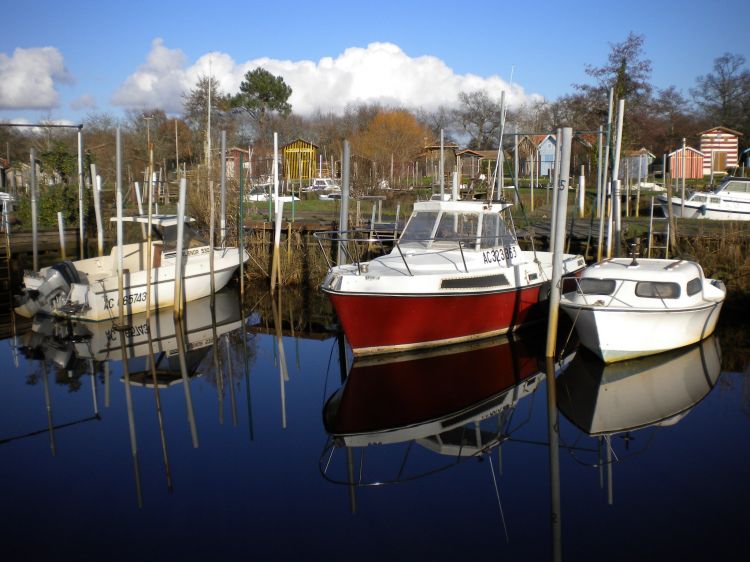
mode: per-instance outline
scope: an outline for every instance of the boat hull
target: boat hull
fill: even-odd
[[[343,293],[324,288],[334,307],[355,356],[393,352],[424,347],[445,345],[489,337],[509,332],[521,326],[544,320],[550,284],[546,282],[515,289],[477,293],[441,294],[405,294]]]
[[[723,302],[709,302],[696,307],[681,309],[660,309],[614,308],[603,306],[579,306],[564,302],[560,305],[574,323],[581,344],[598,356],[606,363],[611,363],[659,353],[697,343],[714,333]]]
[[[683,205],[681,197],[672,197],[671,202],[673,216],[680,218],[690,218],[712,220],[739,221],[750,221],[750,205],[737,203],[737,204],[726,203],[720,204],[702,203],[686,200]],[[669,204],[666,196],[660,196],[659,202],[665,217],[668,213]]]

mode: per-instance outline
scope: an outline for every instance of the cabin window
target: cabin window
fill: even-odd
[[[706,202],[707,199],[706,196],[700,195],[696,195],[693,197],[693,201],[698,202]]]
[[[614,293],[616,286],[616,281],[612,279],[601,279],[585,278],[579,280],[579,288],[582,294],[591,295],[609,295]]]
[[[438,215],[438,212],[430,212],[420,211],[414,213],[410,219],[403,232],[400,239],[401,242],[416,242],[426,247],[432,235],[432,230]]]
[[[207,246],[208,242],[193,228],[185,223],[183,233],[183,249],[187,249],[199,247]],[[164,251],[171,251],[176,250],[177,244],[177,225],[176,224],[163,227]]]
[[[739,192],[748,192],[748,188],[750,187],[750,182],[730,181],[726,183],[723,189],[728,191]]]
[[[687,283],[687,295],[691,296],[701,292],[702,288],[702,283],[700,278],[696,277]]]
[[[477,234],[478,217],[478,213],[447,212],[443,212],[435,235],[436,241],[444,240],[449,241],[461,240],[465,242],[475,243]]]
[[[635,291],[636,296],[646,298],[677,299],[680,295],[680,287],[677,283],[667,282],[655,282],[645,281],[643,282],[637,282]]]
[[[508,229],[506,222],[501,218],[499,214],[489,213],[483,215],[482,224],[482,229],[481,248],[489,248],[497,246],[515,244],[515,239]]]

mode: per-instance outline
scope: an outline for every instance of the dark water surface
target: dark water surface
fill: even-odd
[[[67,326],[39,322],[0,344],[0,481],[2,485],[0,559],[5,560],[548,560],[557,546],[565,560],[746,560],[750,525],[750,379],[743,327],[722,327],[717,337],[686,350],[606,368],[583,352],[567,357],[555,384],[559,409],[559,447],[551,450],[542,333],[535,332],[436,354],[399,357],[399,361],[348,361],[347,382],[342,388],[341,347],[330,329],[333,319],[313,296],[283,295],[280,309],[261,294],[251,295],[255,310],[242,319],[236,295],[230,291],[218,297],[214,324],[206,301],[188,307],[183,374],[171,313],[135,318],[128,333],[128,388],[118,332],[108,323]],[[147,351],[149,332],[154,340],[161,424]],[[559,498],[551,490],[551,467],[559,483]],[[554,539],[552,520],[559,521],[560,541]]]

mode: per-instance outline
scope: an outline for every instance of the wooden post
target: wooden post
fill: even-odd
[[[57,212],[58,227],[59,233],[60,249],[61,259],[66,261],[66,252],[64,232],[64,226],[62,212]]]
[[[220,243],[223,248],[226,244],[226,131],[221,131],[221,153],[220,192],[221,196],[220,203]],[[242,174],[242,170],[239,170],[238,174]]]
[[[96,172],[96,165],[92,163],[90,167],[91,175],[91,184],[93,196],[95,216],[97,231],[97,255],[102,258],[103,255],[103,230],[101,210],[100,192],[101,188],[101,179]]]
[[[30,171],[31,177],[31,210],[32,232],[32,244],[33,270],[37,273],[39,269],[38,258],[38,236],[37,197],[36,157],[36,149],[31,147],[30,162],[31,167]]]
[[[344,140],[343,146],[342,195],[339,222],[339,233],[348,231],[348,220],[350,189],[350,145],[348,140]],[[342,265],[346,263],[346,255],[345,248],[342,246],[341,235],[340,233],[338,244],[337,264]],[[344,234],[344,238],[347,236]]]

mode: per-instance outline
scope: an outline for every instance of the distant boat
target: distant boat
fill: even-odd
[[[607,363],[626,360],[690,345],[710,336],[714,331],[726,293],[724,285],[720,280],[706,279],[700,264],[691,261],[670,259],[646,259],[616,258],[602,261],[585,269],[572,290],[563,293],[560,305],[574,323],[580,342]]]
[[[579,352],[557,381],[558,406],[565,417],[587,434],[594,436],[615,434],[652,426],[668,426],[677,423],[713,389],[721,373],[721,353],[718,338],[712,336],[701,342],[686,348],[612,365],[604,365],[591,354]]]
[[[109,255],[81,260],[61,262],[36,272],[25,272],[23,279],[24,288],[15,310],[20,316],[29,317],[41,313],[76,319],[98,321],[119,316],[118,273],[118,250],[116,245]],[[151,277],[151,309],[174,306],[174,290],[176,273],[177,217],[173,215],[156,215],[151,218],[157,240],[152,242],[152,270],[147,272],[147,240],[123,245],[124,283],[123,305],[127,315],[146,311],[147,301],[147,277]],[[183,283],[185,300],[189,302],[210,295],[210,246],[198,233],[186,223],[183,235]],[[239,249],[235,247],[215,248],[213,263],[215,275],[215,291],[223,288],[239,267]],[[144,232],[148,219],[144,216],[124,217],[123,222],[144,226],[143,230],[135,229],[139,234]],[[243,250],[243,263],[249,259],[247,251]],[[186,217],[185,222],[194,220]]]
[[[672,214],[677,217],[693,218],[715,220],[730,220],[743,221],[750,220],[750,178],[736,177],[729,176],[725,178],[715,191],[705,192],[695,191],[690,193],[684,200],[678,196],[673,196],[671,200]],[[663,194],[657,197],[666,217],[669,207],[668,196]]]
[[[315,235],[320,241],[338,242],[347,253],[351,263],[331,267],[321,288],[331,300],[355,356],[451,344],[495,336],[544,319],[550,287],[552,267],[552,252],[521,251],[510,212],[511,204],[494,202],[429,200],[415,203],[413,212],[400,238],[358,238],[362,232],[322,232]],[[567,254],[563,260],[564,275],[572,275],[585,267],[583,256]],[[384,244],[392,245],[392,250],[383,256],[367,260],[369,245]]]

